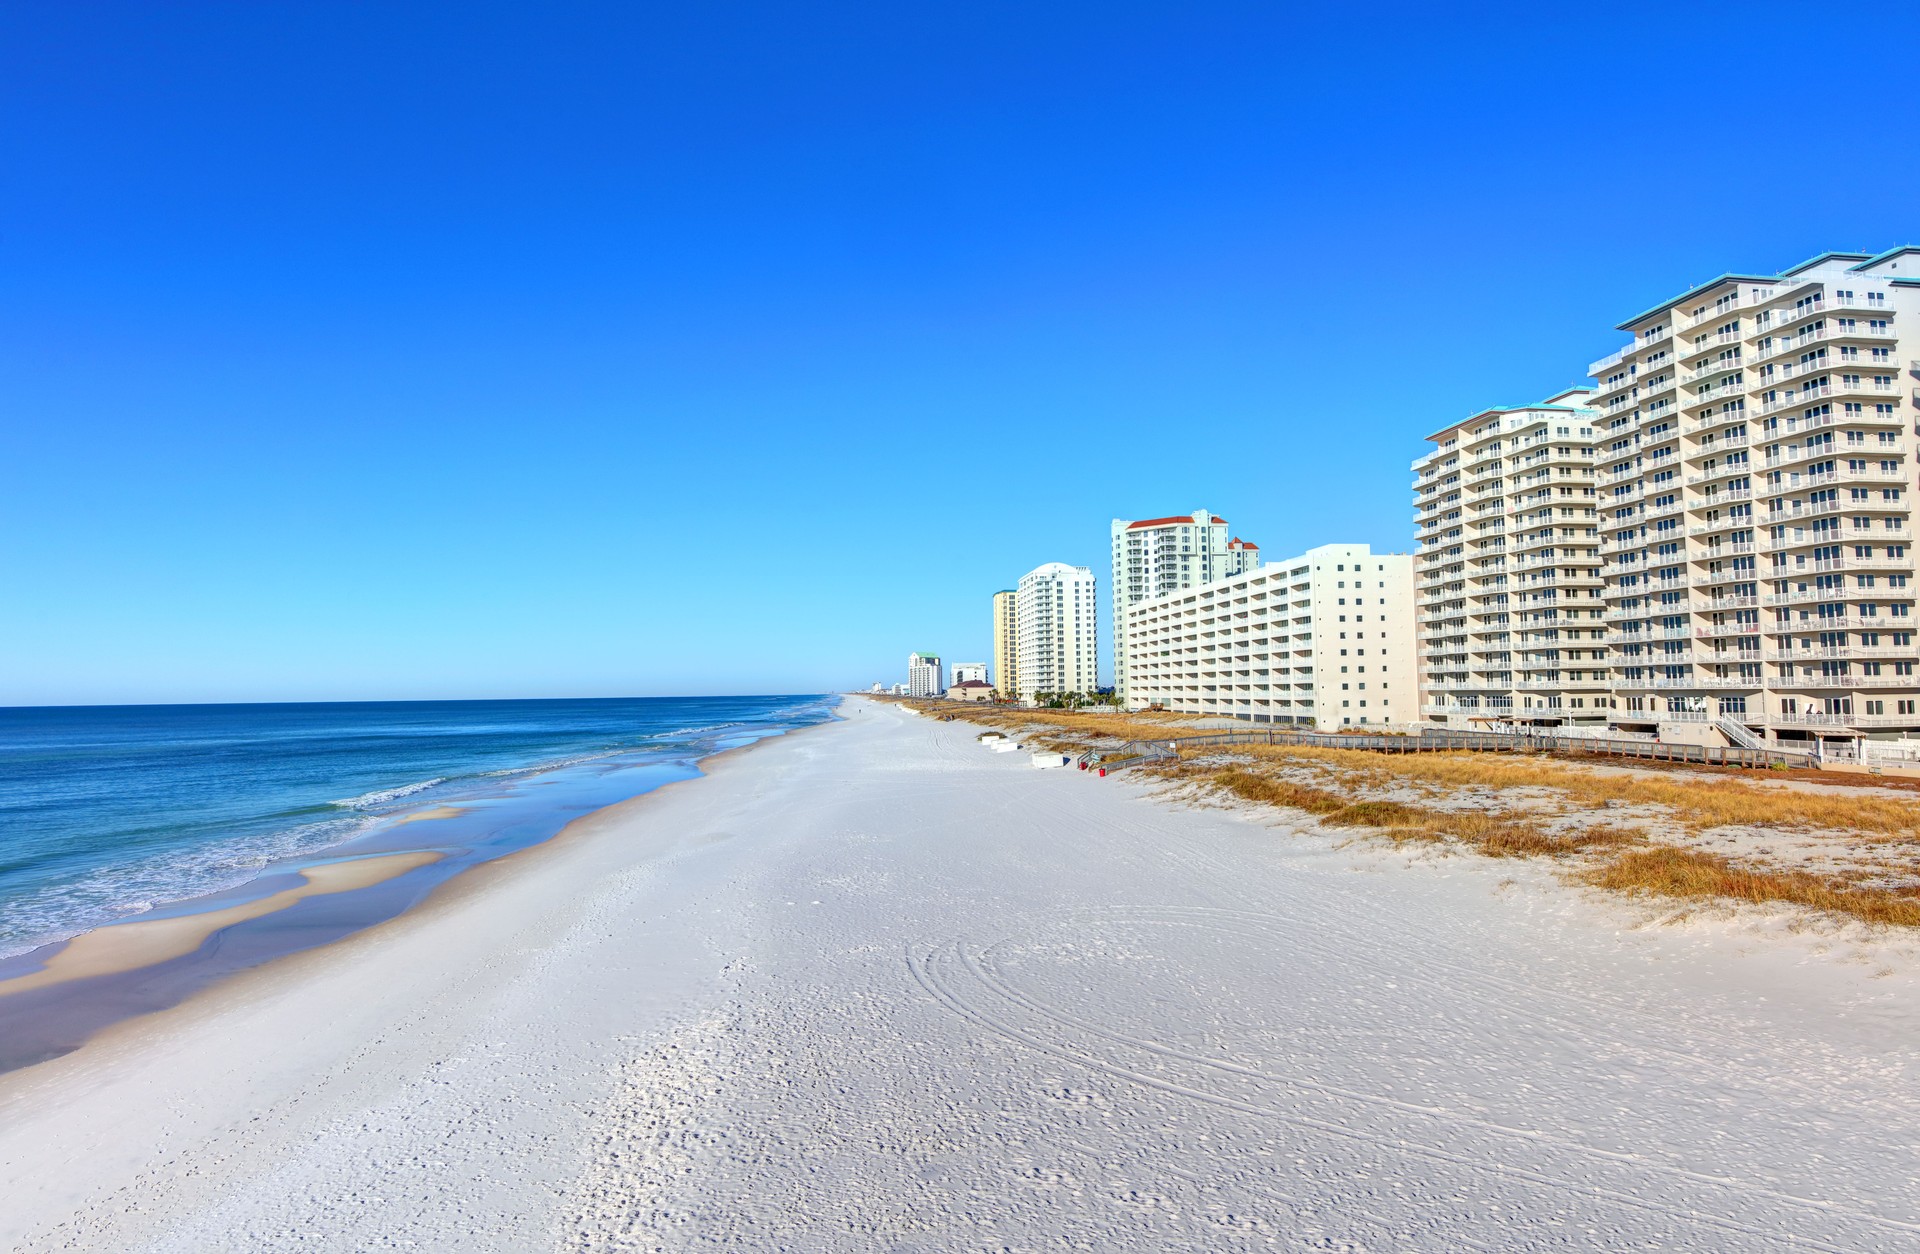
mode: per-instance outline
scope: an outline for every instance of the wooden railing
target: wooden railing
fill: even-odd
[[[1451,729],[1428,731],[1418,735],[1341,734],[1261,730],[1241,731],[1127,741],[1111,749],[1092,749],[1081,755],[1081,762],[1111,769],[1177,757],[1180,753],[1209,747],[1253,744],[1310,746],[1391,753],[1472,752],[1575,752],[1645,760],[1693,763],[1754,769],[1815,766],[1815,758],[1810,754],[1779,749],[1686,745],[1636,739],[1555,736],[1548,734],[1483,732]]]

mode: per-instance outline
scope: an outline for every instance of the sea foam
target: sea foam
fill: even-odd
[[[438,777],[426,781],[388,789],[371,791],[354,798],[330,802],[334,806],[351,809],[371,809],[400,799],[444,783],[447,777]]]

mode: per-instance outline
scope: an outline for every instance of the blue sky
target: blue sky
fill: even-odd
[[[1920,243],[1920,108],[1894,53],[1920,33],[1913,8],[1863,10],[1859,46],[1807,41],[1805,6],[1697,5],[1634,16],[1613,6],[953,5],[18,4],[0,12],[0,704],[813,691],[902,677],[910,648],[987,657],[990,594],[1046,560],[1106,568],[1107,520],[1212,509],[1275,555],[1334,540],[1410,546],[1409,465],[1426,433],[1477,408],[1543,397],[1618,344],[1614,322],[1724,269],[1776,270],[1819,251]]]

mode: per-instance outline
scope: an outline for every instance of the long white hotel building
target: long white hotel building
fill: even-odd
[[[1089,568],[1049,562],[1024,575],[1017,584],[1014,612],[1014,630],[1016,634],[1016,679],[1019,698],[1029,701],[1038,693],[1093,693],[1097,685],[1097,655],[1095,581]]]
[[[1632,342],[1589,367],[1597,385],[1586,396],[1606,647],[1605,712],[1612,726],[1673,737],[1712,726],[1731,741],[1797,741],[1920,733],[1920,682],[1913,610],[1916,393],[1920,372],[1920,249],[1903,248],[1876,255],[1829,252],[1776,275],[1726,274],[1620,323]],[[1436,435],[1436,449],[1417,462],[1423,683],[1429,717],[1458,720],[1474,699],[1559,697],[1536,721],[1592,721],[1566,652],[1592,653],[1591,625],[1569,641],[1561,618],[1559,689],[1533,690],[1517,678],[1505,695],[1489,682],[1498,670],[1460,671],[1458,639],[1492,641],[1492,621],[1458,613],[1453,557],[1505,557],[1509,577],[1518,574],[1511,537],[1525,449],[1491,449],[1483,415]],[[1507,523],[1507,546],[1492,543],[1496,527],[1472,525],[1498,515]],[[1569,487],[1584,467],[1569,459]]]
[[[1419,718],[1411,555],[1371,553],[1367,545],[1321,545],[1291,560],[1141,600],[1127,607],[1115,637],[1125,637],[1128,667],[1125,706],[1234,717],[1252,722],[1328,728],[1414,722]]]

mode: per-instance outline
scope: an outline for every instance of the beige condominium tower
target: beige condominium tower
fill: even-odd
[[[1001,590],[993,595],[993,620],[994,660],[993,685],[999,696],[1005,699],[1017,699],[1019,694],[1018,677],[1017,592],[1013,590]]]
[[[1535,405],[1485,410],[1428,437],[1436,447],[1413,464],[1417,532],[1416,583],[1424,718],[1460,726],[1518,722],[1540,726],[1605,725],[1609,714],[1609,679],[1594,471],[1595,415],[1587,389],[1571,389]]]
[[[1607,606],[1612,632],[1613,721],[1620,727],[1672,736],[1690,724],[1714,727],[1733,742],[1843,740],[1920,731],[1920,690],[1914,632],[1915,358],[1920,358],[1920,249],[1902,248],[1880,254],[1826,253],[1775,275],[1725,274],[1619,323],[1632,342],[1593,365]]]
[[[1914,530],[1916,400],[1920,398],[1920,248],[1822,254],[1778,274],[1722,274],[1619,323],[1631,342],[1588,367],[1595,386],[1528,408],[1488,411],[1441,431],[1415,468],[1422,675],[1426,718],[1459,723],[1502,715],[1535,724],[1603,723],[1620,732],[1710,743],[1837,746],[1920,735],[1920,648],[1915,641]]]

